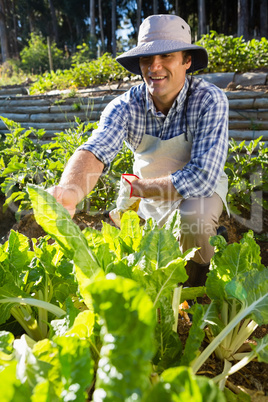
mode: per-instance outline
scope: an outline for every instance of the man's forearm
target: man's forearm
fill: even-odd
[[[60,186],[67,190],[68,189],[75,193],[77,198],[77,204],[89,193],[90,193],[95,186],[102,172],[104,167],[103,163],[96,158],[91,152],[85,150],[81,150],[74,153],[70,159],[62,175],[59,185]]]
[[[132,195],[141,197],[146,198],[151,198],[157,200],[177,200],[182,198],[172,183],[170,176],[165,176],[165,177],[146,179],[139,179],[132,181],[132,185],[133,191]]]

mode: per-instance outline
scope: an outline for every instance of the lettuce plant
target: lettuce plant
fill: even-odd
[[[217,236],[211,240],[217,251],[212,260],[211,267],[206,284],[206,291],[212,302],[203,311],[201,323],[199,318],[198,325],[200,329],[205,330],[210,342],[207,348],[190,363],[195,374],[214,350],[217,357],[225,362],[223,374],[215,378],[215,382],[225,378],[242,367],[255,357],[268,363],[268,336],[257,342],[257,346],[253,347],[253,351],[246,353],[239,353],[239,349],[257,327],[268,323],[268,269],[261,264],[259,247],[253,239],[253,232],[249,231],[244,236],[240,243],[235,243],[228,245],[222,237]],[[231,362],[242,360],[233,366]]]

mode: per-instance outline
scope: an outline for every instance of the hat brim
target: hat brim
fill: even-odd
[[[191,51],[192,58],[192,62],[190,67],[187,71],[187,73],[196,71],[201,70],[207,67],[208,62],[208,58],[207,51],[203,48],[199,46],[176,41],[159,40],[157,41],[143,43],[117,57],[116,60],[125,68],[132,73],[136,75],[141,75],[139,63],[139,58],[153,55],[164,54],[187,50]]]

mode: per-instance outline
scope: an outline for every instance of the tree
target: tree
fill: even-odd
[[[52,20],[53,34],[54,39],[58,45],[59,43],[58,27],[57,20],[54,5],[52,0],[48,0],[49,2],[49,6]]]
[[[268,33],[268,5],[267,0],[261,0],[260,3],[260,33],[261,37],[266,37],[267,39]]]
[[[205,0],[198,0],[198,33],[199,38],[206,33],[206,17],[205,4]]]
[[[2,62],[4,62],[10,58],[9,47],[8,42],[9,44],[8,36],[8,32],[6,20],[6,12],[5,5],[3,0],[0,0],[0,30],[1,44],[1,48]]]
[[[112,0],[112,53],[113,57],[116,57],[116,0]]]
[[[245,40],[248,40],[248,0],[238,0],[238,16],[237,31],[237,35],[240,36],[238,37],[243,36]]]

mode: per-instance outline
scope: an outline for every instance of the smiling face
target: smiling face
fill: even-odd
[[[140,68],[144,79],[157,109],[165,114],[167,114],[175,99],[184,85],[186,73],[191,64],[191,56],[188,57],[187,61],[184,60],[183,51],[178,52],[144,57],[140,57]]]

